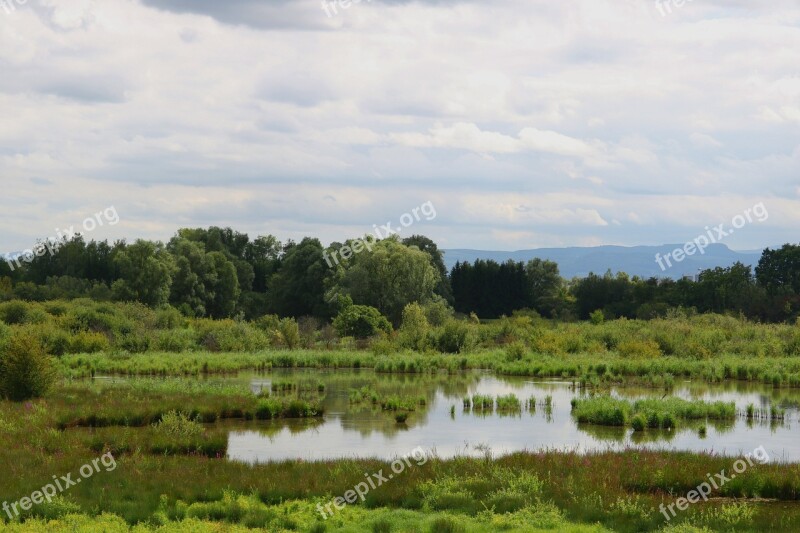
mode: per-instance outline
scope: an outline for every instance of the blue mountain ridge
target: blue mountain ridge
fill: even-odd
[[[736,261],[755,267],[761,255],[760,251],[735,251],[720,243],[715,243],[706,248],[704,255],[698,252],[691,256],[686,256],[680,263],[671,259],[672,266],[668,267],[666,261],[662,261],[664,271],[656,261],[656,253],[665,256],[683,245],[675,244],[668,244],[656,246],[634,246],[630,247],[609,245],[593,247],[545,248],[514,251],[497,251],[462,249],[444,249],[444,261],[449,271],[456,262],[473,262],[477,259],[490,259],[500,262],[510,260],[526,262],[531,259],[538,258],[556,262],[559,266],[559,270],[563,278],[584,277],[590,273],[603,274],[610,269],[612,273],[623,272],[645,278],[655,277],[679,279],[685,276],[696,276],[700,270],[732,266]]]

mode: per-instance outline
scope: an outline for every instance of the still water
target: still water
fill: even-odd
[[[671,394],[687,399],[734,402],[743,411],[750,403],[761,409],[779,405],[786,410],[785,422],[735,420],[721,424],[707,423],[707,434],[701,436],[698,430],[702,423],[681,422],[676,431],[652,430],[634,434],[632,430],[578,424],[571,415],[571,399],[586,393],[574,389],[571,382],[505,377],[476,372],[450,376],[384,375],[366,371],[275,371],[270,374],[247,378],[253,391],[269,390],[273,381],[324,383],[325,418],[317,420],[289,420],[232,424],[229,433],[228,459],[251,463],[290,459],[316,460],[349,457],[391,458],[407,454],[419,446],[444,458],[456,455],[502,455],[517,451],[570,450],[581,452],[642,447],[654,449],[705,451],[734,457],[763,445],[772,460],[800,461],[800,433],[797,428],[800,390],[736,382],[713,385],[691,382],[678,382]],[[349,391],[366,385],[385,393],[426,397],[428,405],[412,413],[406,423],[398,424],[392,415],[370,405],[351,405]],[[476,394],[498,396],[514,393],[523,403],[522,412],[511,415],[475,413],[463,410],[462,398]],[[610,393],[623,398],[663,397],[663,391],[631,388],[613,388]],[[536,399],[536,412],[529,412],[523,405],[532,397]],[[552,406],[549,410],[544,404],[546,396],[551,396]]]

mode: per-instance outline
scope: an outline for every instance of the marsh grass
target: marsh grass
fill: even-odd
[[[507,395],[501,396],[496,397],[496,408],[498,412],[509,413],[514,413],[521,412],[522,406],[520,401],[517,396],[512,393]]]
[[[572,400],[572,413],[579,423],[609,426],[631,426],[637,431],[642,431],[646,428],[674,429],[680,420],[712,420],[727,421],[736,419],[736,410],[734,402],[718,402],[690,401],[675,397],[660,399],[644,399],[633,402],[605,395],[588,398],[576,398]]]
[[[489,395],[474,394],[472,397],[471,402],[473,412],[488,413],[493,412],[495,404],[494,398]]]

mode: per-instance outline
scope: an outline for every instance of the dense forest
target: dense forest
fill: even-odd
[[[283,243],[271,235],[254,238],[228,228],[211,227],[207,229],[182,229],[167,243],[139,240],[132,242],[86,241],[79,235],[47,247],[50,251],[15,261],[0,261],[0,300],[44,301],[87,297],[99,301],[134,301],[156,308],[170,304],[187,317],[254,319],[269,314],[296,318],[308,316],[327,321],[338,314],[344,301],[374,308],[396,325],[400,322],[404,307],[411,302],[451,307],[457,312],[489,319],[525,310],[559,320],[631,318],[650,319],[665,316],[672,309],[683,308],[701,312],[732,313],[767,322],[794,321],[800,311],[800,245],[787,244],[777,250],[765,249],[755,268],[741,264],[702,271],[696,279],[643,279],[620,273],[591,274],[586,278],[566,280],[561,277],[556,263],[537,259],[525,263],[509,261],[501,264],[491,260],[457,264],[448,273],[441,252],[433,241],[421,235],[401,240],[395,237],[377,241],[370,237],[332,244],[327,250],[315,237]]]

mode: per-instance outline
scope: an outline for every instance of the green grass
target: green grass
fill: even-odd
[[[474,412],[493,412],[495,403],[493,396],[487,395],[476,394],[472,396],[471,402],[472,408]]]
[[[674,428],[677,424],[677,420],[732,420],[736,418],[736,409],[733,402],[718,402],[690,401],[673,397],[661,399],[644,399],[633,402],[605,395],[572,400],[572,414],[579,423],[584,423],[608,426],[631,426],[639,432],[646,428]]]
[[[512,393],[507,395],[501,396],[496,397],[497,412],[517,412],[521,411],[522,405],[520,401],[517,396]]]
[[[129,523],[166,524],[173,528],[202,527],[192,520],[211,520],[237,526],[260,525],[278,530],[275,513],[304,532],[317,525],[304,519],[302,508],[344,493],[363,480],[365,472],[388,471],[389,463],[371,459],[348,459],[318,462],[292,461],[253,465],[225,461],[226,426],[204,423],[200,432],[191,417],[170,412],[155,423],[134,427],[130,424],[95,428],[71,427],[59,431],[58,424],[69,402],[77,402],[81,410],[100,409],[112,399],[112,415],[153,405],[166,405],[169,399],[191,400],[190,390],[201,407],[238,397],[241,389],[217,386],[212,382],[192,386],[157,381],[129,386],[75,384],[53,393],[53,397],[21,404],[0,401],[0,464],[5,465],[0,501],[15,501],[46,484],[53,476],[72,472],[106,451],[115,454],[117,468],[112,472],[100,472],[71,489],[60,507],[35,507],[34,515],[57,518],[64,509],[92,514],[103,531],[101,512],[114,513]],[[400,478],[369,493],[363,505],[349,506],[348,511],[378,512],[376,520],[391,520],[390,512],[412,513],[420,527],[466,527],[468,531],[493,531],[553,523],[555,530],[597,523],[616,531],[648,531],[663,526],[657,505],[672,502],[676,494],[684,494],[706,479],[706,473],[730,469],[733,459],[701,454],[646,451],[583,454],[554,452],[518,453],[491,460],[484,458],[430,459],[426,464],[407,469]],[[725,508],[723,502],[702,503],[686,513],[685,520],[716,529],[731,519],[744,520],[753,531],[800,529],[800,508],[790,507],[776,515],[768,504],[753,498],[772,498],[786,502],[800,501],[800,465],[760,464],[725,485],[717,496],[740,499],[748,512]],[[291,407],[296,398],[257,398],[250,392],[253,403],[268,402],[270,416],[312,414],[301,404]],[[478,397],[478,405],[494,404],[493,397]],[[341,522],[342,529],[360,527],[365,523]],[[681,412],[697,412],[696,405]]]

